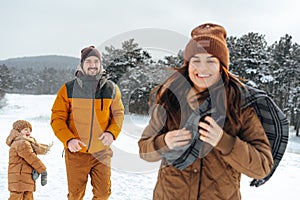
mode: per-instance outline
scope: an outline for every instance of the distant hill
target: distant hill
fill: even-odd
[[[76,66],[80,63],[80,59],[78,58],[66,56],[50,55],[46,55],[48,56],[37,56],[27,57],[13,58],[4,60],[0,60],[0,65],[6,64],[5,65],[9,68],[13,67],[20,68],[40,68],[38,69],[45,68],[58,68],[62,69],[71,68],[76,68]]]

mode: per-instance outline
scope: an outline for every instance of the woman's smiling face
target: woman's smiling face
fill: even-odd
[[[211,54],[207,53],[200,53],[193,56],[192,56],[189,63],[188,70],[189,77],[194,84],[194,87],[200,92],[205,90],[209,87],[211,86],[219,80],[221,76],[220,73],[220,63],[218,59]]]

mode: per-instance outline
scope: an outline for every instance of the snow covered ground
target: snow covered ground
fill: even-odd
[[[40,185],[40,179],[38,179],[37,186],[37,190],[34,194],[36,200],[67,199],[67,186],[64,159],[62,155],[63,146],[55,137],[49,124],[52,104],[56,95],[31,95],[7,94],[4,100],[0,104],[6,104],[0,111],[0,122],[2,139],[0,141],[0,199],[8,199],[9,195],[7,188],[7,175],[8,153],[9,149],[5,142],[6,138],[12,128],[12,123],[18,119],[24,119],[29,121],[33,126],[33,130],[32,134],[40,143],[49,143],[53,141],[54,143],[50,153],[40,157],[47,167],[48,173],[48,183],[45,187]],[[112,194],[110,199],[115,200],[143,200],[152,199],[152,192],[155,185],[159,163],[147,163],[139,159],[137,142],[143,129],[147,123],[149,117],[126,115],[122,132],[117,140],[113,144],[114,155],[112,163]],[[283,199],[294,200],[299,199],[300,175],[300,138],[295,137],[295,132],[291,129],[287,150],[279,167],[269,182],[259,188],[255,188],[248,186],[251,179],[245,176],[242,177],[241,188],[242,198],[245,200],[254,200]],[[91,185],[88,184],[85,197],[86,200],[92,199]]]

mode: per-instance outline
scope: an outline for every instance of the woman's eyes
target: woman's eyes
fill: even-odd
[[[212,63],[216,63],[216,61],[212,60],[207,60],[204,62],[211,64]],[[201,60],[192,60],[193,63],[201,63]]]
[[[215,61],[213,60],[208,60],[205,62],[210,63],[215,63]]]

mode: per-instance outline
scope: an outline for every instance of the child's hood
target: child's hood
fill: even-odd
[[[14,129],[12,129],[9,135],[6,140],[6,144],[9,146],[11,146],[11,145],[17,137],[23,136],[22,135],[22,134],[16,130]]]

